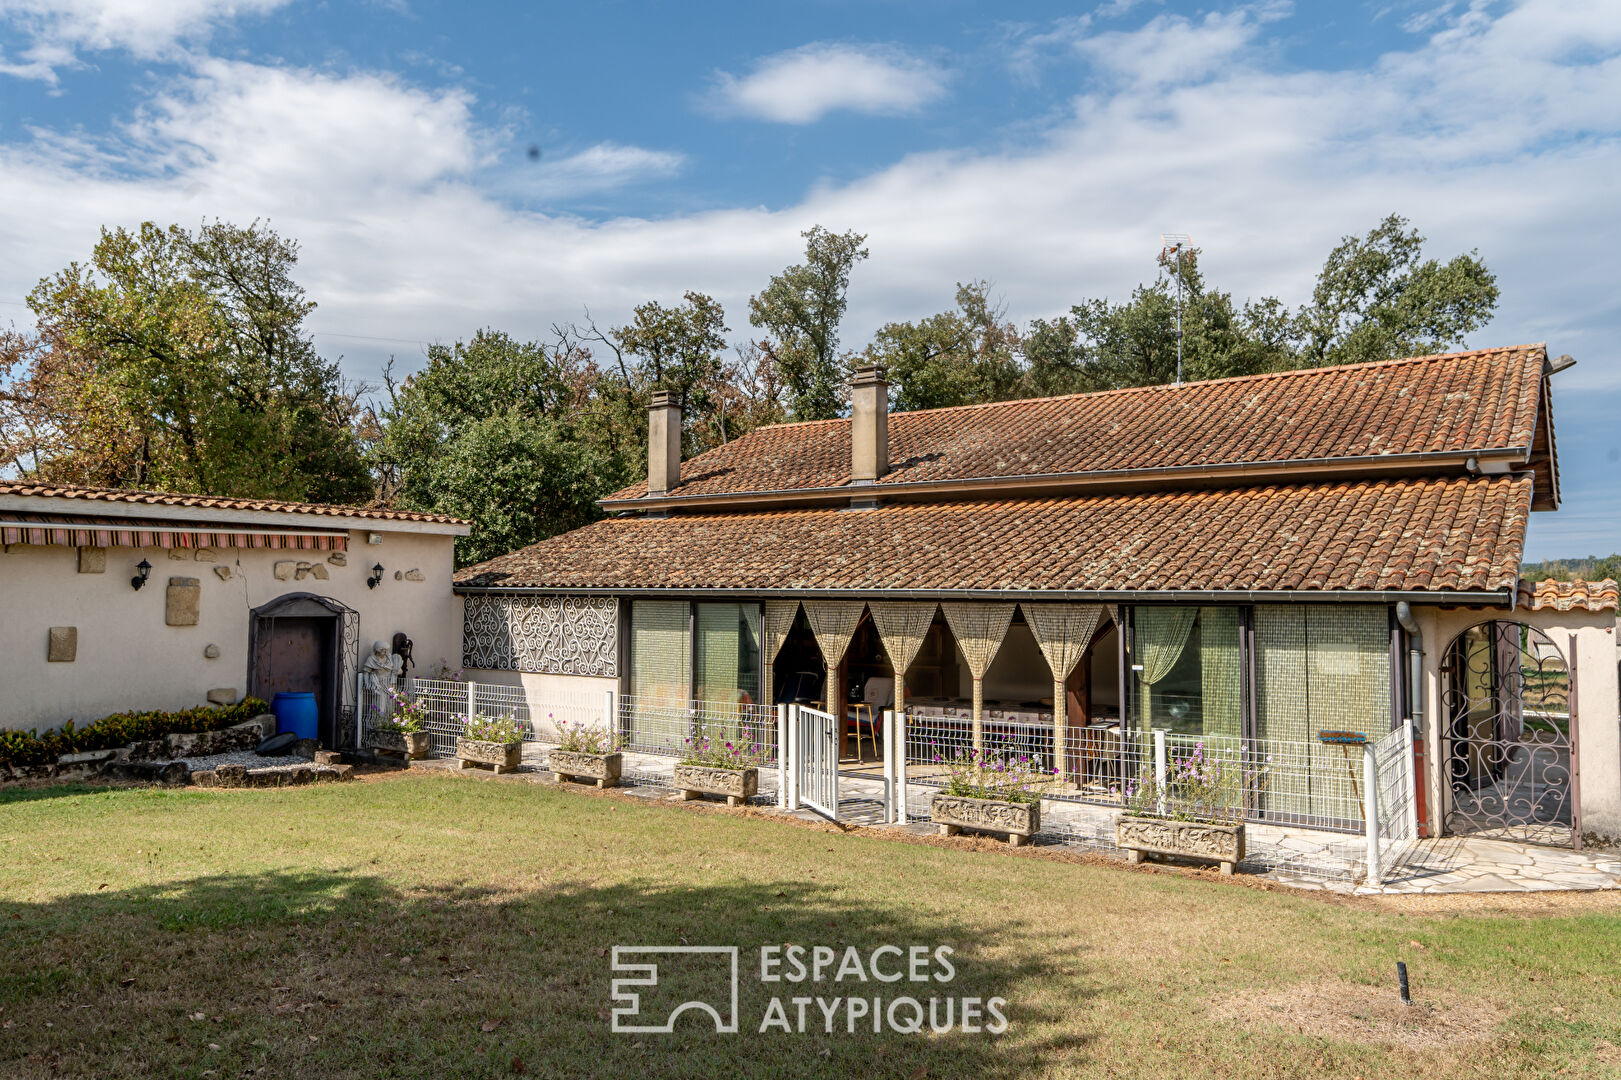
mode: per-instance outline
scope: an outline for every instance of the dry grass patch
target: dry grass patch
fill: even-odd
[[[1232,995],[1218,1002],[1211,1011],[1215,1019],[1236,1021],[1260,1032],[1279,1031],[1314,1038],[1378,1044],[1413,1050],[1438,1049],[1494,1041],[1509,1012],[1487,1001],[1453,994],[1415,995],[1412,1004],[1403,1004],[1394,988],[1336,981],[1297,984],[1290,987]]]

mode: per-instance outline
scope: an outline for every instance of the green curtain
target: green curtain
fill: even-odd
[[[1138,668],[1135,673],[1139,691],[1141,729],[1148,730],[1152,727],[1152,686],[1161,681],[1174,669],[1186,646],[1199,609],[1191,607],[1138,607],[1133,611],[1133,662]]]
[[[758,605],[731,603],[699,603],[696,608],[695,672],[697,683],[695,697],[702,705],[702,725],[708,735],[736,739],[740,733],[740,704],[757,702],[760,698],[760,633]]]
[[[1229,607],[1204,607],[1199,610],[1202,734],[1238,738],[1242,735],[1241,705],[1240,618],[1238,609]]]
[[[671,710],[685,707],[691,696],[690,673],[690,605],[688,601],[638,600],[633,602],[631,612],[630,692],[633,699],[627,735],[634,745],[678,749],[685,737],[672,720]]]

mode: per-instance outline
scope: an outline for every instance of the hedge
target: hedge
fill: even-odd
[[[0,730],[0,765],[23,766],[49,764],[66,754],[122,747],[134,742],[158,739],[172,733],[197,733],[218,730],[249,720],[268,711],[266,701],[250,697],[235,705],[214,707],[198,707],[171,712],[161,711],[129,712],[109,715],[78,729],[71,719],[58,729],[39,735],[36,731]]]

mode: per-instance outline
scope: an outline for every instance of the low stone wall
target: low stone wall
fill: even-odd
[[[24,766],[0,766],[0,783],[44,779],[81,779],[96,776],[109,778],[184,783],[184,777],[177,781],[160,779],[163,770],[125,768],[126,765],[168,763],[181,758],[207,756],[251,750],[276,732],[276,718],[266,713],[226,728],[198,733],[172,733],[160,739],[140,741],[123,747],[61,755],[55,763]]]
[[[312,783],[348,781],[353,779],[353,767],[346,764],[308,764],[289,766],[275,766],[259,769],[250,769],[242,765],[223,765],[211,770],[201,770],[191,774],[190,781],[195,786],[217,788],[263,788],[306,785]]]

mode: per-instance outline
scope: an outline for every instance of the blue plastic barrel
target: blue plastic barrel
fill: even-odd
[[[318,725],[318,710],[314,694],[310,692],[279,692],[274,695],[271,705],[271,711],[276,718],[278,732],[294,732],[301,738],[317,739]]]

